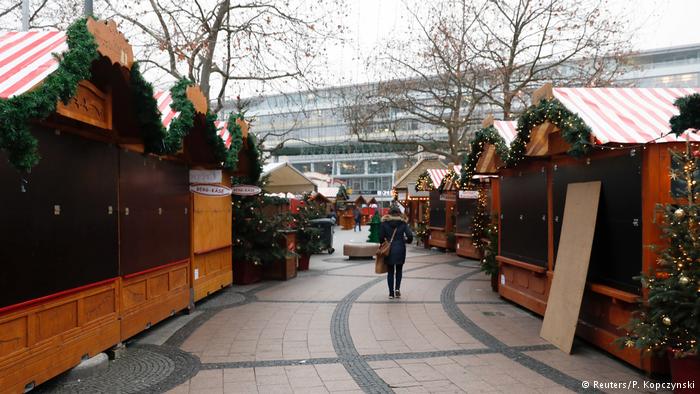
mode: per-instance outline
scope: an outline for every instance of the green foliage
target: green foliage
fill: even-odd
[[[9,163],[19,171],[29,172],[40,160],[37,141],[29,131],[29,123],[33,120],[43,120],[56,110],[56,106],[59,100],[65,104],[75,95],[78,83],[82,80],[90,79],[92,62],[98,58],[97,45],[92,34],[87,30],[86,19],[82,18],[73,23],[67,30],[67,37],[68,51],[60,57],[58,69],[51,74],[44,80],[43,84],[36,89],[8,99],[0,99],[0,149],[6,152]]]
[[[416,183],[416,187],[415,187],[417,191],[431,191],[435,189],[435,187],[431,178],[429,175],[428,171],[426,170],[418,176]]]
[[[349,198],[349,196],[346,189],[344,185],[341,184],[338,191],[336,195],[336,200],[339,201],[347,201]]]
[[[530,140],[531,134],[531,129],[548,121],[558,127],[561,131],[562,138],[570,145],[569,154],[573,156],[580,156],[586,153],[591,145],[590,139],[592,131],[583,121],[578,115],[571,112],[558,100],[554,98],[547,100],[542,100],[536,105],[529,107],[518,119],[516,138],[511,142],[509,156],[506,164],[510,167],[514,166],[523,159],[526,147]]]
[[[447,186],[453,186],[460,190],[460,177],[454,169],[450,169],[445,175],[441,181],[440,185],[438,186],[437,190],[441,192],[445,190],[454,190]]]
[[[186,91],[189,86],[193,85],[193,82],[183,78],[178,81],[170,90],[171,96],[173,101],[170,106],[173,110],[178,111],[180,115],[173,119],[169,127],[165,140],[165,147],[168,154],[173,154],[181,150],[184,138],[187,136],[194,125],[195,111],[193,103],[187,98]]]
[[[485,273],[492,276],[498,274],[499,268],[496,258],[498,251],[498,227],[496,223],[490,223],[487,227],[484,235],[488,240],[488,242],[483,244],[483,256],[480,265],[480,269]]]
[[[135,62],[132,66],[130,74],[130,79],[132,91],[132,107],[136,116],[141,129],[145,152],[160,154],[168,153],[165,144],[165,140],[167,133],[162,123],[160,113],[154,95],[153,86],[144,79],[140,71],[139,64]]]
[[[379,235],[381,223],[381,218],[379,214],[379,210],[377,209],[371,219],[369,226],[370,228],[369,232],[369,236],[367,242],[374,243],[379,243]]]
[[[321,240],[321,229],[313,226],[311,220],[325,217],[325,209],[315,201],[311,199],[311,195],[307,193],[302,198],[303,203],[299,208],[298,212],[292,215],[297,231],[297,247],[296,251],[301,255],[310,255],[319,253],[323,250],[324,246]]]
[[[700,130],[700,94],[695,93],[691,95],[679,98],[673,104],[680,109],[680,114],[672,117],[670,120],[671,129],[674,134],[679,135],[689,129]]]
[[[479,160],[485,145],[490,144],[494,145],[496,149],[496,153],[505,164],[508,159],[509,151],[508,147],[503,139],[494,126],[488,126],[477,131],[474,138],[470,143],[470,152],[464,159],[461,170],[461,174],[460,184],[462,189],[468,188],[473,181],[473,177],[475,173],[476,166]]]
[[[700,334],[700,206],[697,202],[700,197],[700,186],[694,180],[694,173],[700,166],[700,159],[695,151],[693,155],[688,148],[684,155],[671,151],[674,158],[684,165],[680,170],[671,170],[672,177],[683,177],[687,183],[687,201],[682,204],[667,204],[661,207],[664,215],[663,236],[668,246],[660,252],[657,267],[641,277],[642,286],[648,290],[648,300],[640,305],[640,308],[628,325],[629,334],[621,339],[627,347],[635,347],[650,351],[664,351],[671,348],[680,356],[699,353],[700,348],[698,342]]]
[[[286,248],[279,245],[283,235],[278,231],[287,228],[290,220],[289,215],[273,215],[267,218],[263,213],[264,198],[261,194],[257,196],[233,196],[233,219],[232,223],[233,245],[233,258],[237,261],[248,261],[256,265],[271,264],[286,257]]]

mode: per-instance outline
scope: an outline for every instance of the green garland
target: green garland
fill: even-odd
[[[590,139],[592,131],[578,115],[568,110],[559,100],[554,98],[547,100],[542,100],[536,105],[530,107],[518,118],[517,133],[516,138],[511,142],[507,165],[510,167],[514,166],[523,159],[526,147],[530,141],[531,131],[534,127],[542,124],[546,121],[550,122],[560,129],[562,137],[570,146],[568,153],[573,156],[580,156],[586,153],[591,146]]]
[[[138,122],[141,127],[141,133],[144,144],[144,151],[148,153],[163,154],[167,153],[167,148],[165,144],[167,133],[161,121],[161,114],[154,96],[153,86],[143,78],[138,62],[134,62],[131,69],[130,76],[130,80],[132,91],[132,106]]]
[[[238,154],[243,147],[244,143],[241,127],[236,122],[237,118],[244,120],[244,113],[230,114],[227,124],[227,129],[231,136],[231,144],[228,150],[226,159],[224,162],[227,169],[235,170],[238,165]],[[234,177],[235,183],[241,183],[256,184],[260,179],[262,172],[262,155],[257,142],[257,139],[253,133],[249,131],[247,139],[247,152],[251,161],[250,173],[242,177]]]
[[[189,80],[182,78],[170,90],[171,96],[173,101],[169,106],[174,110],[179,112],[179,116],[171,121],[164,143],[168,154],[174,154],[181,150],[184,139],[189,133],[194,126],[195,110],[193,103],[187,97],[186,90],[190,86],[195,84]]]
[[[431,178],[429,175],[428,171],[426,170],[418,176],[415,187],[417,191],[431,191],[435,189],[435,187]]]
[[[258,145],[256,136],[250,132],[248,134],[248,145],[249,153],[252,163],[251,171],[248,177],[251,179],[251,183],[257,182],[261,175],[263,170],[262,165],[262,157],[261,152]]]
[[[42,85],[35,90],[7,99],[0,99],[0,149],[6,152],[9,163],[19,171],[28,172],[40,161],[37,141],[30,132],[28,125],[31,120],[43,120],[55,111],[59,100],[67,104],[68,100],[74,96],[79,82],[90,78],[92,62],[99,58],[96,41],[88,30],[85,17],[73,22],[67,31],[67,38],[68,50],[60,57],[58,69],[47,77]]]
[[[455,185],[456,185],[457,189],[461,189],[460,177],[454,169],[450,169],[445,175],[441,181],[439,186],[438,186],[437,190],[441,192],[445,191],[448,182],[450,182]]]
[[[696,131],[700,130],[700,94],[695,93],[691,95],[679,98],[675,100],[674,104],[680,111],[679,115],[674,116],[670,118],[671,129],[674,134],[679,135],[689,129],[695,129]]]
[[[509,150],[504,139],[498,132],[495,127],[492,125],[487,127],[483,128],[476,132],[474,139],[470,143],[470,152],[465,158],[462,166],[460,184],[463,189],[467,189],[473,180],[477,164],[480,158],[485,144],[491,144],[495,146],[497,155],[506,164],[509,154]]]

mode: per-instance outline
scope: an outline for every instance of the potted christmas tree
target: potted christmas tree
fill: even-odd
[[[374,243],[379,243],[379,235],[381,222],[381,218],[378,210],[375,210],[374,214],[370,222],[370,226],[369,235],[367,242]]]
[[[654,270],[641,277],[642,285],[648,295],[646,301],[642,303],[638,312],[627,327],[630,333],[624,338],[625,346],[641,348],[649,352],[666,352],[670,358],[671,372],[674,383],[700,382],[700,363],[698,338],[700,334],[700,214],[700,185],[698,181],[700,170],[700,151],[688,143],[685,153],[671,152],[674,165],[671,170],[671,178],[684,186],[684,198],[676,204],[667,204],[662,207],[664,216],[663,235],[668,244],[659,252],[658,265]],[[700,95],[696,94],[676,101],[675,105],[679,107],[681,114],[671,119],[672,130],[678,135],[689,129],[700,129]],[[687,391],[682,386],[673,392],[697,392],[692,389]]]
[[[323,248],[321,240],[321,229],[313,226],[311,220],[324,217],[322,208],[311,199],[309,195],[305,195],[303,199],[303,203],[299,208],[298,212],[293,215],[293,220],[296,227],[297,235],[296,251],[299,255],[298,270],[304,271],[309,269],[310,256],[321,252]]]

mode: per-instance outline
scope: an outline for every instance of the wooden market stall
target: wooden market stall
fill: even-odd
[[[15,128],[14,137],[6,140],[0,159],[0,182],[3,186],[3,206],[13,206],[2,213],[0,256],[5,272],[0,278],[3,295],[0,305],[0,388],[10,392],[26,391],[147,327],[161,317],[187,306],[189,300],[188,261],[187,170],[184,164],[143,152],[162,153],[164,131],[158,123],[155,98],[133,62],[132,48],[113,22],[97,21],[90,18],[76,21],[67,31],[0,32],[0,61],[5,65],[0,84],[0,133]],[[150,221],[154,226],[144,229],[144,221]]]
[[[656,255],[647,245],[662,244],[654,205],[673,201],[673,183],[667,169],[672,165],[668,149],[684,147],[683,140],[668,135],[668,119],[678,110],[672,105],[675,98],[700,91],[700,89],[556,88],[546,85],[533,95],[533,105],[522,115],[524,127],[511,145],[511,168],[500,170],[500,250],[497,258],[500,264],[500,295],[539,314],[544,314],[553,277],[556,273],[556,253],[560,237],[567,187],[571,182],[601,181],[601,192],[586,287],[576,332],[579,336],[637,367],[657,372],[662,366],[658,359],[643,356],[639,350],[620,347],[612,342],[624,334],[619,327],[627,323],[642,292],[639,281],[633,278],[655,266]],[[567,151],[583,153],[578,157],[568,156]],[[690,138],[697,142],[698,136],[693,134]]]
[[[455,208],[456,206],[459,175],[461,167],[449,163],[447,169],[431,169],[427,170],[428,175],[433,186],[427,188],[430,192],[429,199],[430,212],[429,217],[429,228],[430,232],[428,245],[448,250],[454,250],[456,245],[455,230]]]
[[[232,248],[231,225],[232,220],[231,197],[231,173],[223,168],[230,146],[218,137],[217,127],[209,113],[207,100],[197,85],[184,83],[181,87],[177,85],[169,92],[160,92],[156,94],[164,126],[168,129],[173,121],[180,118],[180,112],[171,106],[174,96],[185,94],[181,99],[185,99],[191,103],[193,111],[192,126],[188,128],[183,144],[181,154],[189,165],[189,193],[190,250],[189,257],[191,262],[189,276],[191,287],[191,302],[197,302],[208,295],[232,284]]]
[[[482,129],[478,131],[471,143],[471,149],[465,165],[461,170],[460,189],[457,196],[456,211],[456,254],[460,256],[480,260],[482,256],[482,252],[473,238],[485,229],[473,229],[474,221],[475,215],[484,220],[483,215],[488,216],[487,221],[495,220],[500,213],[499,200],[499,180],[496,175],[499,169],[503,167],[508,154],[508,146],[516,136],[516,122],[510,121],[496,121],[490,115],[482,122]]]
[[[268,163],[263,168],[263,172],[262,176],[270,176],[265,188],[268,193],[291,193],[298,195],[309,192],[315,192],[317,188],[316,184],[288,162]]]
[[[438,159],[422,159],[406,170],[405,170],[393,185],[393,191],[397,199],[406,209],[405,215],[406,215],[408,224],[413,228],[425,220],[428,203],[429,192],[416,190],[416,186],[419,176],[424,173],[429,169],[445,169],[448,167]]]

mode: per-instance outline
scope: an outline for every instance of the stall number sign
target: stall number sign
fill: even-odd
[[[444,192],[440,194],[440,200],[443,201],[456,201],[456,194],[453,192]]]
[[[227,196],[232,194],[232,189],[228,187],[219,185],[190,185],[190,191],[197,194],[208,196]]]
[[[478,197],[478,191],[470,191],[460,190],[459,193],[459,198],[462,199],[477,199]]]
[[[251,196],[260,194],[262,191],[260,187],[252,185],[236,185],[231,188],[231,194],[242,196]]]
[[[201,184],[205,183],[214,184],[220,184],[222,181],[222,170],[198,170],[194,169],[189,171],[189,178],[190,184]]]

